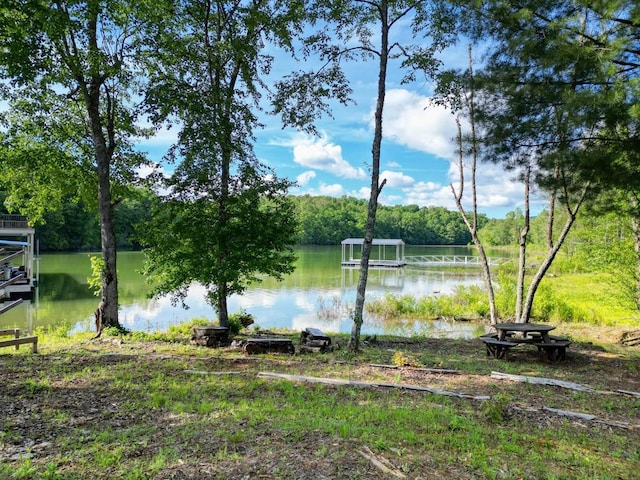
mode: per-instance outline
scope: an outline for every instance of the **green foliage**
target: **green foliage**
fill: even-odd
[[[243,311],[244,312],[237,312],[229,315],[229,330],[232,335],[236,335],[242,330],[246,327],[254,323],[254,319],[253,315]]]
[[[170,201],[157,206],[154,216],[146,225],[145,239],[148,244],[146,272],[154,283],[154,294],[173,294],[176,301],[184,298],[186,290],[194,280],[205,285],[214,306],[217,293],[225,295],[242,292],[251,282],[259,281],[259,275],[266,274],[278,278],[291,271],[294,258],[292,243],[295,230],[295,220],[286,199],[277,192],[282,184],[276,183],[267,187],[273,187],[274,191],[264,193],[270,197],[260,198],[261,193],[258,186],[245,185],[245,189],[226,205],[226,219],[220,223],[219,209],[221,204],[211,199],[203,198],[192,202]],[[221,292],[218,287],[221,282],[226,284],[226,291]]]
[[[423,296],[418,298],[408,295],[399,296],[392,294],[386,294],[380,298],[370,300],[367,304],[366,308],[368,312],[387,318],[394,318],[403,317],[432,319],[441,317],[458,318],[486,318],[489,312],[486,294],[482,288],[477,286],[458,287],[452,295]]]
[[[460,215],[456,212],[440,207],[425,207],[421,208],[416,205],[400,206],[391,206],[379,205],[376,218],[376,236],[380,238],[402,238],[407,244],[420,245],[466,245],[471,241],[471,237]],[[336,245],[346,238],[364,236],[364,226],[367,214],[367,202],[350,197],[335,198],[323,196],[315,197],[306,195],[291,198],[295,205],[300,225],[299,244]],[[480,215],[479,222],[481,226],[488,221],[484,215]]]
[[[149,71],[148,110],[155,124],[180,120],[181,127],[176,144],[170,150],[166,158],[178,162],[173,175],[166,183],[170,194],[154,206],[152,216],[145,223],[143,239],[147,247],[146,272],[154,284],[154,294],[171,294],[174,301],[182,300],[190,284],[196,281],[205,286],[207,299],[217,310],[221,326],[228,324],[227,297],[240,292],[265,274],[278,278],[292,271],[294,257],[291,246],[295,243],[296,225],[292,206],[285,195],[292,182],[277,177],[274,171],[259,162],[254,153],[254,130],[259,127],[257,112],[260,108],[261,90],[271,69],[272,57],[266,50],[265,37],[286,49],[299,27],[302,12],[296,2],[249,2],[238,8],[233,4],[196,1],[192,4],[172,3],[160,22],[150,26],[154,45],[148,52],[146,65]],[[185,82],[185,72],[189,72],[189,80]]]
[[[100,297],[102,290],[102,276],[104,269],[104,261],[103,257],[94,255],[89,256],[91,267],[91,276],[87,280],[89,287],[93,292],[94,295]]]
[[[103,333],[105,336],[120,337],[126,336],[130,334],[130,330],[127,329],[121,326],[108,326],[103,329]]]
[[[503,394],[499,394],[494,396],[490,399],[483,402],[481,406],[481,412],[484,418],[491,423],[496,424],[502,423],[508,418],[511,399],[509,396]]]

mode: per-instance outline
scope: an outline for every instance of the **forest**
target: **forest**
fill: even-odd
[[[290,196],[295,208],[298,230],[296,237],[298,245],[339,245],[344,238],[363,236],[367,205],[366,201],[349,197],[335,198],[334,197]],[[378,238],[401,238],[408,244],[419,245],[467,245],[470,241],[470,235],[458,212],[441,207],[422,207],[411,206],[380,206],[377,232]],[[100,232],[97,214],[88,210],[80,203],[68,202],[60,209],[46,213],[36,229],[40,252],[100,250]],[[141,193],[125,200],[116,205],[115,226],[118,249],[143,249],[138,230],[148,218],[153,195]],[[483,215],[483,224],[489,220]]]

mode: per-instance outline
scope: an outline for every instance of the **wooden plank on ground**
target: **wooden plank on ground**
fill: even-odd
[[[490,373],[491,378],[535,384],[557,386],[563,388],[579,391],[588,392],[593,392],[594,388],[589,386],[565,381],[541,377],[508,374],[494,371]]]
[[[375,454],[366,446],[356,451],[367,460],[368,460],[382,472],[393,476],[400,479],[406,478],[406,475],[403,473],[394,465],[388,460],[380,455]]]
[[[349,386],[366,387],[370,388],[374,387],[395,388],[427,392],[435,394],[467,399],[480,400],[489,400],[490,396],[476,396],[436,389],[428,387],[408,384],[365,382],[339,379],[322,377],[314,377],[268,372],[259,372],[257,376],[261,378],[286,380],[296,382],[319,383],[338,386]]]

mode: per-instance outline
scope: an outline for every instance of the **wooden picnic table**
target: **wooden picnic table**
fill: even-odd
[[[485,335],[481,337],[486,346],[488,356],[495,358],[507,359],[509,350],[521,344],[529,344],[537,347],[539,356],[544,354],[549,361],[553,362],[559,360],[564,360],[566,355],[566,349],[571,343],[568,339],[552,336],[548,333],[555,329],[555,326],[544,324],[507,322],[509,323],[496,323],[491,326],[498,332],[494,335]]]
[[[534,334],[540,335],[543,342],[548,344],[550,341],[549,332],[557,327],[548,324],[522,323],[509,322],[507,323],[496,323],[491,326],[496,329],[498,333],[498,340],[505,341],[510,334],[517,333],[522,333],[523,339],[527,339],[527,335]]]

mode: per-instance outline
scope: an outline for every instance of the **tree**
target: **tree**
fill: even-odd
[[[44,205],[57,184],[74,185],[75,192],[88,192],[91,185],[100,220],[103,267],[101,279],[101,298],[97,313],[101,320],[101,326],[119,326],[115,236],[113,208],[122,191],[117,188],[133,181],[133,169],[144,162],[144,157],[132,151],[130,139],[142,133],[135,125],[135,111],[131,101],[136,76],[134,55],[141,21],[149,18],[145,3],[114,0],[100,0],[40,2],[35,0],[6,0],[0,10],[0,75],[9,82],[6,89],[12,101],[13,112],[8,116],[9,125],[8,140],[2,153],[7,161],[6,166],[18,165],[14,171],[18,180],[34,176],[40,179],[39,185],[50,185],[28,192],[40,198],[40,206]],[[52,194],[59,200],[65,192]]]
[[[145,224],[143,239],[147,242],[145,272],[153,282],[153,295],[171,295],[174,302],[182,301],[193,283],[198,282],[206,288],[208,301],[216,308],[221,326],[228,326],[227,297],[233,294],[241,294],[250,283],[259,281],[261,275],[269,275],[279,279],[284,275],[292,272],[295,256],[291,248],[297,227],[292,203],[284,196],[288,182],[277,180],[264,181],[263,172],[250,165],[236,175],[225,201],[225,217],[223,222],[219,214],[221,203],[220,196],[213,191],[203,192],[196,197],[182,197],[170,196],[154,205],[152,219]]]
[[[484,140],[487,156],[501,163],[505,168],[518,170],[525,185],[525,206],[524,224],[519,236],[520,256],[516,309],[516,321],[528,321],[537,289],[575,221],[578,211],[598,181],[593,169],[576,168],[578,163],[587,164],[603,157],[602,141],[603,113],[601,102],[609,99],[609,93],[594,98],[594,89],[582,88],[590,81],[607,82],[607,65],[594,60],[579,47],[585,46],[581,39],[589,27],[589,20],[584,11],[566,3],[546,3],[530,2],[525,8],[489,1],[482,17],[482,25],[494,35],[495,50],[490,53],[485,70],[481,76],[482,102],[479,116],[486,133]],[[529,190],[531,182],[548,192],[550,198],[546,256],[531,279],[524,296],[524,272],[527,237],[529,230]],[[554,211],[559,205],[564,208],[567,221],[556,236],[554,229]]]
[[[254,131],[260,126],[257,115],[261,97],[267,86],[265,79],[274,59],[265,52],[267,44],[290,49],[292,32],[301,20],[302,4],[297,1],[243,0],[193,0],[170,2],[164,23],[156,24],[150,33],[151,43],[148,54],[149,83],[147,102],[152,119],[157,123],[176,121],[179,125],[178,142],[169,150],[168,159],[179,164],[167,184],[169,192],[148,225],[147,271],[157,283],[155,294],[172,294],[175,300],[183,297],[190,284],[197,280],[206,287],[208,300],[216,307],[220,326],[228,326],[227,297],[240,292],[260,274],[280,276],[291,271],[294,258],[292,250],[296,225],[292,207],[285,197],[290,182],[280,179],[257,160],[253,151]]]
[[[490,268],[484,246],[478,234],[480,228],[478,214],[477,189],[476,175],[479,155],[479,139],[476,130],[476,117],[475,92],[472,51],[469,45],[469,68],[466,76],[467,84],[457,95],[470,124],[471,131],[467,140],[469,145],[468,154],[471,158],[470,174],[472,211],[469,215],[463,205],[462,201],[464,194],[465,178],[464,159],[467,152],[464,145],[462,127],[460,116],[456,119],[458,133],[459,181],[457,189],[452,182],[450,186],[458,210],[465,223],[477,250],[481,262],[484,282],[487,292],[490,314],[490,320],[492,324],[497,322],[496,302]]]
[[[362,323],[370,256],[375,230],[379,196],[387,180],[380,178],[383,115],[389,66],[392,61],[401,59],[401,68],[408,72],[405,81],[413,80],[417,70],[430,77],[440,66],[435,55],[453,40],[450,28],[451,17],[441,14],[447,6],[430,2],[410,0],[317,0],[311,4],[312,19],[319,23],[322,29],[310,37],[307,44],[309,49],[319,52],[321,61],[325,63],[317,71],[299,73],[290,77],[280,92],[276,109],[283,113],[289,124],[302,127],[317,115],[318,110],[328,112],[328,105],[319,101],[329,91],[341,101],[347,102],[350,91],[346,78],[340,67],[341,62],[357,59],[377,59],[377,87],[372,148],[370,191],[353,319],[353,324],[349,345],[351,351],[358,351]],[[393,30],[406,35],[408,30],[412,39],[422,38],[422,45],[408,45],[392,36]],[[331,87],[320,86],[323,80],[327,80]]]
[[[562,186],[558,183],[568,171],[573,178],[590,184],[592,196],[603,194],[611,200],[618,197],[616,190],[627,196],[623,202],[607,201],[609,207],[632,214],[633,224],[640,224],[638,205],[640,169],[638,124],[640,119],[637,80],[640,69],[640,12],[635,1],[588,2],[583,0],[567,0],[545,1],[531,0],[512,4],[497,1],[483,2],[480,11],[480,25],[495,38],[498,49],[491,61],[496,72],[500,69],[527,85],[530,104],[520,103],[523,108],[534,106],[546,95],[548,107],[555,101],[561,108],[537,119],[537,123],[525,122],[521,127],[537,125],[540,143],[531,143],[529,147],[575,153],[561,157],[546,154],[545,178],[538,178],[537,183],[562,196]],[[562,123],[562,135],[553,134],[559,119]],[[638,260],[637,288],[640,293],[640,256]],[[640,235],[635,242],[640,255]],[[549,211],[550,226],[553,222],[553,211]],[[564,172],[555,170],[559,161]],[[549,228],[549,247],[553,243]]]

